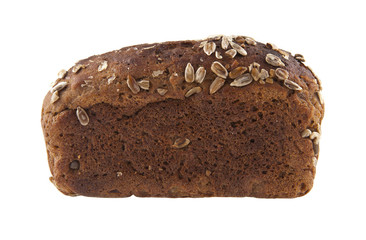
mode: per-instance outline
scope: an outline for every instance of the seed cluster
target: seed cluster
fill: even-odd
[[[316,158],[316,160],[314,166],[316,166],[317,160],[317,158],[319,154],[319,141],[321,136],[320,129],[320,124],[318,127],[318,131],[311,131],[310,129],[306,129],[300,133],[303,138],[309,138],[313,143],[314,156],[313,161],[314,163],[314,158]]]

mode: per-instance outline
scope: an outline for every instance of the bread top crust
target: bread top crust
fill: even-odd
[[[148,104],[169,99],[184,99],[194,94],[220,94],[220,88],[235,88],[246,83],[239,79],[234,83],[232,78],[235,73],[234,69],[241,74],[238,78],[246,74],[245,79],[250,84],[239,87],[244,91],[248,87],[264,86],[273,89],[273,93],[282,96],[290,94],[296,94],[299,101],[313,107],[317,110],[320,122],[324,112],[320,81],[310,69],[304,65],[302,55],[292,56],[289,52],[279,49],[273,44],[263,44],[255,41],[251,38],[240,36],[234,37],[219,36],[197,41],[182,41],[135,45],[88,58],[80,61],[67,71],[60,72],[59,77],[44,99],[42,113],[54,115],[68,109],[86,108],[99,103],[105,103],[122,108],[126,116],[131,115]],[[192,81],[192,74],[198,77],[198,81],[202,80],[204,70],[206,74],[202,82]],[[200,73],[196,72],[201,66]]]

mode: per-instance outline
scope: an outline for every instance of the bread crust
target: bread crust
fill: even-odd
[[[79,195],[101,197],[123,197],[134,196],[174,197],[245,196],[269,198],[282,197],[290,198],[304,195],[312,188],[315,172],[315,165],[319,152],[320,124],[324,114],[324,106],[319,79],[303,63],[303,59],[268,44],[253,42],[242,36],[234,38],[220,36],[198,41],[183,41],[136,45],[81,60],[58,78],[53,88],[44,98],[41,121],[45,139],[52,179],[58,189],[67,195]],[[239,88],[243,81],[231,79],[238,67],[247,68],[247,77],[254,79]],[[204,67],[205,75],[201,83],[203,72],[196,74],[199,67]],[[233,52],[225,53],[228,49],[236,49],[237,54],[233,57]],[[307,129],[311,132],[309,136],[303,132]],[[225,43],[227,39],[229,43],[227,50]]]

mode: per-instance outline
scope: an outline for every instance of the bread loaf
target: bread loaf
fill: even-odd
[[[278,48],[273,44],[263,44],[244,36],[217,36],[198,41],[180,41],[137,45],[80,60],[71,69],[61,71],[55,83],[44,99],[41,120],[52,177],[50,179],[61,192],[71,196],[80,195],[96,197],[127,197],[133,195],[140,197],[234,197],[291,198],[305,195],[312,188],[319,151],[320,125],[324,112],[320,81],[310,69],[304,65],[304,57],[299,54],[294,55]]]

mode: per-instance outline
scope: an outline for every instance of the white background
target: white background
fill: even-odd
[[[1,127],[0,210],[0,239],[335,239],[366,239],[365,227],[366,205],[365,197],[366,183],[364,174],[366,166],[365,147],[365,58],[365,10],[361,5],[362,1],[217,1],[125,1],[37,1],[1,1],[0,6],[0,81]],[[213,34],[248,35],[261,42],[270,42],[293,53],[301,53],[322,81],[326,110],[322,128],[321,150],[314,187],[308,195],[295,199],[215,198],[197,199],[146,199],[133,197],[124,199],[103,199],[80,197],[73,198],[62,195],[47,179],[50,175],[40,121],[42,100],[60,69],[71,67],[77,60],[133,44],[148,43],[170,40],[201,39]]]

